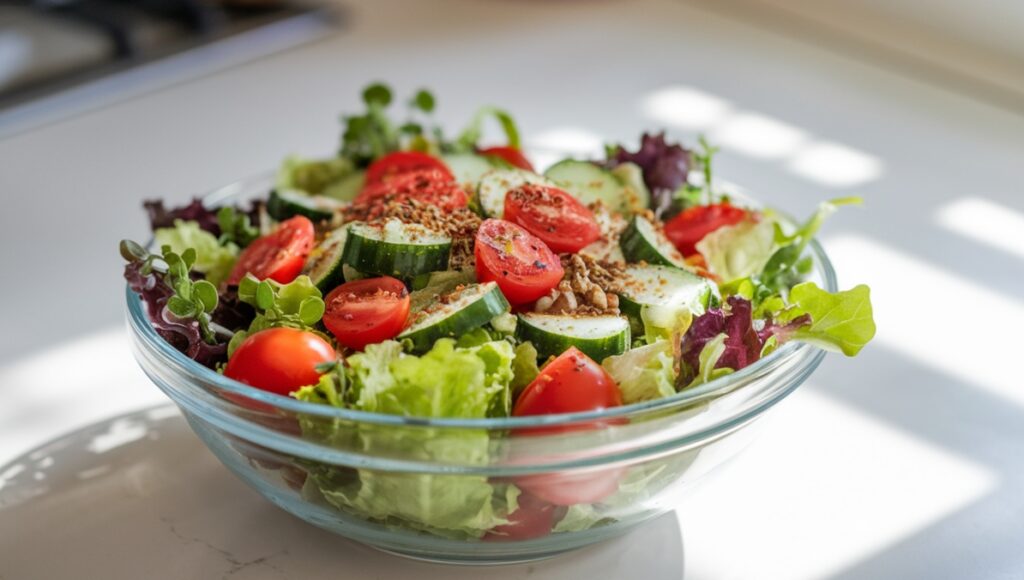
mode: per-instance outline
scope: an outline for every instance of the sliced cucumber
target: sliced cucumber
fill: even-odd
[[[646,262],[650,264],[669,266],[685,269],[686,265],[684,259],[668,238],[645,217],[636,214],[630,221],[620,238],[620,244],[623,254],[628,262]]]
[[[610,170],[616,176],[624,186],[624,196],[621,211],[628,214],[638,213],[650,207],[651,194],[643,179],[642,169],[633,162],[623,162]]]
[[[315,222],[330,220],[342,205],[336,200],[318,195],[309,195],[298,190],[272,190],[267,201],[267,210],[271,217],[279,221],[287,219],[297,215],[302,215]]]
[[[348,231],[348,227],[342,227],[331,232],[314,248],[307,259],[303,272],[308,275],[316,286],[325,294],[345,280],[342,265],[342,258]]]
[[[642,331],[643,327],[642,311],[646,307],[667,308],[688,308],[694,316],[703,314],[707,308],[712,292],[711,284],[705,279],[687,271],[672,267],[657,265],[633,265],[626,266],[619,298],[619,309],[629,317],[635,331]]]
[[[614,174],[608,170],[586,161],[569,159],[558,162],[545,171],[545,176],[576,197],[585,204],[600,200],[616,211],[625,211],[629,206],[629,199],[631,195],[622,181]]]
[[[509,168],[509,164],[500,159],[471,153],[451,153],[442,155],[441,159],[451,171],[459,184],[470,184],[474,186],[479,183],[483,175],[497,168]]]
[[[429,350],[439,338],[456,337],[472,329],[482,326],[495,317],[510,310],[510,305],[493,281],[481,284],[472,284],[453,294],[447,295],[445,300],[436,302],[420,311],[414,318],[413,324],[398,336],[399,341],[410,340],[416,353]]]
[[[591,358],[599,363],[609,356],[621,354],[627,350],[631,342],[630,323],[626,318],[614,315],[582,316],[529,313],[520,315],[516,333],[520,340],[529,341],[536,347],[541,361],[551,356],[557,356],[569,348],[574,346]]]
[[[406,224],[391,218],[382,224],[371,224],[356,222],[350,225],[342,259],[344,263],[361,272],[392,276],[405,280],[410,280],[421,274],[447,269],[451,245],[451,238],[418,224]]]
[[[362,189],[365,182],[365,171],[360,170],[352,173],[326,186],[321,193],[324,196],[341,201],[353,201]]]
[[[593,212],[601,233],[601,237],[579,251],[579,254],[601,261],[620,263],[626,262],[619,243],[620,237],[626,226],[626,222],[619,213],[612,211],[606,204],[598,204]]]
[[[505,198],[508,191],[525,184],[533,184],[553,186],[553,182],[537,174],[524,170],[512,168],[513,169],[501,169],[489,171],[481,176],[477,189],[480,206],[487,217],[502,218],[504,210]]]

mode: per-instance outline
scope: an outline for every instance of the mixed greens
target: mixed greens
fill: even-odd
[[[278,170],[273,191],[252,206],[208,208],[200,200],[169,210],[160,202],[147,202],[157,254],[129,240],[121,243],[126,278],[161,337],[196,362],[258,388],[312,403],[383,414],[443,418],[484,418],[589,411],[667,397],[748,367],[789,341],[801,341],[854,357],[875,333],[868,287],[831,293],[807,280],[814,262],[807,247],[827,217],[840,206],[859,203],[857,197],[826,201],[805,223],[793,224],[772,210],[742,207],[716,187],[711,166],[716,149],[702,139],[694,151],[667,140],[665,134],[644,134],[636,151],[614,144],[602,160],[566,159],[539,173],[520,149],[518,129],[507,111],[484,106],[453,139],[431,120],[436,99],[421,89],[408,100],[405,119],[394,121],[392,90],[378,83],[363,90],[365,113],[345,116],[338,154],[325,159],[287,158]],[[682,467],[668,460],[626,473],[598,474],[589,480],[527,477],[508,481],[309,466],[303,492],[353,514],[388,525],[458,538],[518,539],[598,525],[616,504],[654,491]],[[345,430],[328,422],[299,419],[303,436],[327,444],[357,445],[366,452],[485,465],[490,461],[489,435],[481,429],[440,443],[377,427]],[[508,144],[482,147],[483,124],[494,119]]]

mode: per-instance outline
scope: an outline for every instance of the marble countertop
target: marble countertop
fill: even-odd
[[[439,97],[438,120],[453,130],[482,101],[512,107],[530,148],[541,156],[594,151],[606,140],[634,142],[639,128],[666,126],[672,136],[692,140],[699,132],[724,145],[717,171],[767,202],[801,216],[827,197],[861,194],[867,206],[838,213],[822,233],[843,285],[871,284],[880,334],[856,361],[831,355],[809,382],[769,416],[760,439],[714,483],[697,491],[676,513],[607,548],[598,547],[537,567],[507,568],[505,577],[550,577],[593,570],[593,577],[624,577],[610,562],[660,560],[647,577],[696,579],[1017,578],[1024,576],[1018,545],[1024,536],[1024,453],[1024,391],[1014,369],[1024,317],[1024,198],[1019,174],[1024,153],[1024,117],[888,66],[885,60],[829,45],[826,40],[705,10],[697,0],[535,2],[444,0],[352,2],[345,28],[309,44],[125,99],[0,139],[0,190],[5,192],[0,220],[6,329],[0,339],[0,464],[63,432],[164,400],[132,362],[125,337],[117,239],[146,235],[139,200],[158,196],[178,201],[241,177],[264,172],[287,153],[321,154],[336,146],[338,112],[356,107],[359,89],[369,80],[386,79],[402,92],[429,85]],[[239,561],[262,557],[281,530],[235,524],[181,531],[185,538],[224,533]],[[312,549],[293,571],[251,566],[232,577],[339,577],[337,559]],[[343,548],[359,565],[345,570],[345,578],[408,578],[409,568],[360,547]],[[153,567],[152,577],[217,577],[228,573],[197,543],[177,568]],[[424,577],[475,577],[470,573],[426,565],[414,573]],[[224,477],[216,493],[244,494],[242,484]],[[278,521],[253,502],[250,522]],[[0,554],[16,545],[10,532],[0,535]],[[121,535],[125,531],[98,526],[87,534]],[[146,560],[151,554],[133,550],[116,558]],[[0,557],[0,579],[34,576],[9,573]],[[213,461],[196,446],[194,462]]]

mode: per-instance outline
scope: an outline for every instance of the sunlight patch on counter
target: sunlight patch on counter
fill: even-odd
[[[792,125],[766,115],[755,113],[740,113],[732,117],[715,129],[710,136],[711,143],[735,150],[751,157],[762,159],[778,159],[790,156],[808,140],[808,133]]]
[[[966,197],[955,200],[940,207],[936,215],[937,222],[946,229],[973,240],[1024,259],[1024,213],[1017,210],[981,197]]]
[[[785,171],[821,186],[839,189],[857,187],[879,179],[884,174],[884,164],[880,158],[870,153],[836,141],[816,136],[803,128],[762,112],[740,109],[726,99],[696,88],[683,85],[671,85],[653,91],[641,98],[638,104],[641,114],[657,125],[651,129],[657,132],[663,127],[697,131],[707,134],[712,145],[718,145],[751,158],[779,163]]]
[[[853,282],[869,284],[878,328],[876,341],[940,373],[948,374],[967,384],[976,386],[1024,408],[1024,388],[1015,364],[1021,355],[1019,334],[1024,325],[1024,303],[1006,297],[962,276],[933,265],[874,240],[856,234],[825,238],[824,247],[842,275],[839,286],[846,288]],[[964,316],[964,312],[973,312],[967,324],[971,331],[969,336],[950,336],[951,319]]]
[[[722,122],[732,112],[732,105],[724,99],[691,87],[676,85],[663,88],[649,94],[641,101],[641,109],[644,115],[653,120],[671,127],[695,130],[707,129]]]
[[[812,181],[831,187],[854,187],[876,180],[882,175],[882,161],[874,156],[839,143],[829,142],[816,142],[797,152],[788,162],[787,169],[793,173]]]
[[[694,558],[695,562],[715,562],[716,569],[701,569],[689,559],[685,577],[714,578],[756,578],[760,580],[807,580],[831,577],[915,535],[991,493],[1001,481],[992,470],[879,419],[816,392],[814,385],[804,385],[768,417],[757,441],[718,477],[712,477],[683,503],[677,512],[688,552],[716,555]],[[729,557],[735,546],[743,546],[743,557]]]

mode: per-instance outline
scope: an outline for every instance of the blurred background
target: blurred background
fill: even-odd
[[[647,562],[651,578],[1022,578],[1024,529],[1024,385],[1016,368],[1024,342],[1024,186],[1024,3],[1001,0],[522,0],[350,0],[334,2],[161,0],[41,0],[0,4],[0,238],[5,332],[0,334],[0,464],[57,434],[164,399],[131,360],[123,328],[124,293],[116,241],[147,235],[141,200],[160,197],[176,203],[236,179],[272,170],[285,154],[324,155],[337,147],[339,113],[358,109],[359,90],[370,81],[386,81],[402,95],[424,86],[438,96],[438,120],[453,131],[483,102],[512,110],[536,164],[543,166],[566,155],[598,155],[607,141],[634,146],[642,129],[661,129],[691,145],[701,133],[724,148],[717,160],[718,175],[793,215],[807,215],[821,199],[862,194],[867,205],[837,213],[821,235],[844,286],[871,284],[879,333],[855,362],[834,356],[768,419],[761,438],[722,476],[700,490],[663,528],[672,531],[655,569],[641,546],[650,533],[614,544],[598,566],[567,568],[564,561],[503,569],[496,578],[590,570],[614,579]],[[358,574],[414,572],[374,555]]]

